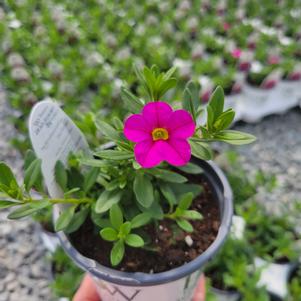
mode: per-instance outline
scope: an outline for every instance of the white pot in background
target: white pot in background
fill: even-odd
[[[281,264],[269,262],[261,258],[256,257],[254,261],[256,268],[261,269],[261,276],[257,286],[266,286],[267,290],[277,296],[281,298],[285,298],[288,293],[288,281],[291,273],[296,266],[296,263],[289,263],[291,262]]]
[[[270,99],[270,103],[271,113],[284,113],[288,110],[298,105],[298,89],[300,89],[301,91],[301,85],[300,87],[301,82],[297,81],[293,81],[281,80],[273,91],[272,95]]]
[[[260,120],[265,116],[271,114],[270,101],[273,94],[273,90],[276,88],[270,89],[264,89],[257,87],[256,88],[246,84],[243,91],[244,97],[241,103],[240,109],[242,112],[242,119],[247,122],[256,122]]]

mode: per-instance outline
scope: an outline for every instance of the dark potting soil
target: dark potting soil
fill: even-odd
[[[159,221],[159,228],[152,225],[145,226],[143,230],[147,233],[151,241],[152,250],[147,250],[143,248],[134,248],[126,246],[125,256],[120,264],[116,269],[123,271],[132,272],[158,273],[173,269],[191,261],[204,252],[212,243],[216,238],[220,224],[220,215],[218,203],[209,184],[202,178],[198,178],[197,182],[202,184],[203,188],[202,194],[194,200],[191,208],[200,212],[203,216],[202,221],[190,221],[195,229],[193,233],[185,233],[176,226],[174,221],[169,220]],[[80,253],[87,257],[95,260],[101,264],[108,267],[112,267],[110,263],[110,252],[113,244],[103,240],[99,234],[91,220],[87,219],[81,228],[76,232],[71,234],[70,238],[73,245]],[[194,241],[191,247],[184,240],[188,234]],[[196,182],[194,177],[192,182]]]

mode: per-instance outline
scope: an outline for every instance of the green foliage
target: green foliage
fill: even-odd
[[[201,109],[200,104],[198,87],[196,85],[193,81],[191,81],[186,84],[184,91],[182,103],[182,107],[191,114],[195,122],[196,122],[198,114],[199,114]]]
[[[137,173],[133,184],[133,190],[136,196],[137,200],[143,207],[148,208],[151,206],[154,201],[154,194],[153,185],[147,175],[141,173]]]
[[[76,292],[81,282],[84,275],[83,271],[76,266],[74,264],[70,258],[66,255],[63,249],[58,248],[53,255],[49,259],[52,265],[54,274],[53,280],[50,287],[55,296],[59,298],[65,297],[71,300]]]
[[[177,68],[174,67],[170,69],[165,73],[161,73],[156,65],[154,65],[150,68],[144,67],[142,71],[135,66],[134,69],[137,77],[141,83],[151,102],[152,101],[156,101],[160,100],[163,95],[169,90],[176,86],[177,80],[173,76]]]
[[[120,200],[122,196],[122,193],[123,192],[114,190],[115,191],[110,191],[104,190],[100,195],[97,200],[95,208],[96,213],[102,213],[108,211],[113,205],[118,203]]]
[[[113,227],[108,227],[101,230],[100,234],[103,239],[112,242],[114,242],[110,257],[112,266],[117,266],[122,260],[124,256],[125,250],[125,244],[131,247],[141,247],[144,245],[144,241],[140,235],[132,233],[131,232],[132,229],[144,224],[150,220],[144,215],[139,215],[134,218],[131,222],[123,222],[123,217],[122,212],[119,206],[115,204],[111,207],[110,212],[110,222]]]
[[[60,161],[58,161],[55,166],[55,170],[54,175],[55,173],[55,179],[56,181],[59,185],[63,191],[66,191],[67,187],[67,172],[66,172],[64,164]]]
[[[247,242],[246,240],[239,240],[228,238],[221,250],[214,259],[214,260],[209,263],[205,270],[206,275],[210,278],[213,286],[225,290],[236,290],[242,293],[241,289],[242,290],[245,288],[249,281],[254,281],[255,273],[256,273],[255,268],[253,265],[253,254],[251,246]],[[253,290],[257,282],[254,283]],[[258,281],[259,275],[256,275]]]
[[[207,106],[207,121],[205,126],[200,126],[203,139],[211,140],[220,141],[235,145],[239,145],[248,144],[253,142],[257,139],[253,135],[233,130],[228,129],[233,121],[235,116],[235,112],[231,108],[225,111],[224,110],[224,95],[223,90],[219,85],[213,93],[211,97]],[[198,149],[202,149],[198,145],[194,145],[195,150],[194,152],[196,153]],[[201,143],[203,142],[202,139],[196,139],[195,137],[193,141]],[[201,153],[199,157],[204,156],[208,158],[210,154],[206,155]],[[204,146],[203,144],[200,146]]]
[[[173,213],[170,213],[165,215],[167,218],[174,219],[179,227],[185,231],[188,232],[193,232],[193,227],[188,220],[200,220],[202,219],[202,215],[197,211],[193,210],[188,210],[190,207],[194,197],[193,193],[189,192],[190,193],[185,194],[180,200],[176,209]]]
[[[42,177],[41,168],[41,163],[42,163],[41,159],[36,159],[29,165],[28,169],[25,170],[24,183],[25,186],[28,192],[33,186],[37,185],[38,188],[42,187],[41,186],[41,175]]]
[[[61,231],[68,227],[75,213],[75,211],[77,207],[77,205],[73,205],[63,211],[60,215],[55,224],[55,231]]]
[[[288,215],[284,213],[280,216],[272,215],[265,210],[264,207],[259,205],[255,202],[249,202],[244,206],[244,210],[242,210],[242,215],[245,219],[247,223],[246,236],[248,240],[254,249],[257,255],[262,257],[268,260],[279,261],[287,260],[292,261],[297,260],[300,253],[300,247],[297,242],[298,236],[294,230],[294,225],[290,220]]]
[[[287,298],[284,300],[288,301],[292,301],[299,300],[299,299],[301,295],[301,269],[299,268],[297,268],[293,273],[290,279],[288,289],[289,287],[289,292]]]

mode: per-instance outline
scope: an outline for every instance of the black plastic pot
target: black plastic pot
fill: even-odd
[[[228,182],[223,172],[212,162],[208,162],[193,158],[192,161],[200,166],[204,171],[204,176],[208,182],[218,202],[221,216],[221,224],[215,241],[202,254],[192,261],[180,267],[165,272],[153,274],[142,273],[138,272],[134,273],[128,273],[112,269],[101,265],[94,260],[88,258],[79,253],[71,244],[66,234],[62,232],[57,233],[62,246],[66,252],[78,266],[92,275],[96,281],[103,300],[141,300],[145,301],[152,300],[168,301],[183,300],[190,300],[198,279],[204,266],[215,254],[222,246],[230,230],[233,211],[232,192]],[[130,299],[124,299],[116,297],[114,292],[118,291],[122,295],[129,295],[128,292],[133,295],[137,290],[137,298]],[[59,207],[54,208],[54,219],[57,219],[59,212]],[[109,292],[107,298],[105,291]]]

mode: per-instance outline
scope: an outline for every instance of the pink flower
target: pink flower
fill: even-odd
[[[166,161],[170,164],[176,166],[181,166],[186,164],[189,162],[191,155],[191,149],[187,139],[193,135],[195,130],[195,124],[190,114],[184,110],[179,110],[173,111],[169,104],[159,101],[155,102],[151,102],[145,105],[141,114],[136,114],[132,115],[125,120],[124,133],[127,139],[136,143],[134,150],[136,160],[143,168],[151,168],[159,164],[163,161]]]
[[[234,49],[231,53],[232,57],[237,59],[240,58],[242,51],[238,48]]]
[[[224,31],[228,31],[230,28],[231,27],[229,23],[225,22],[224,21],[223,26]]]

